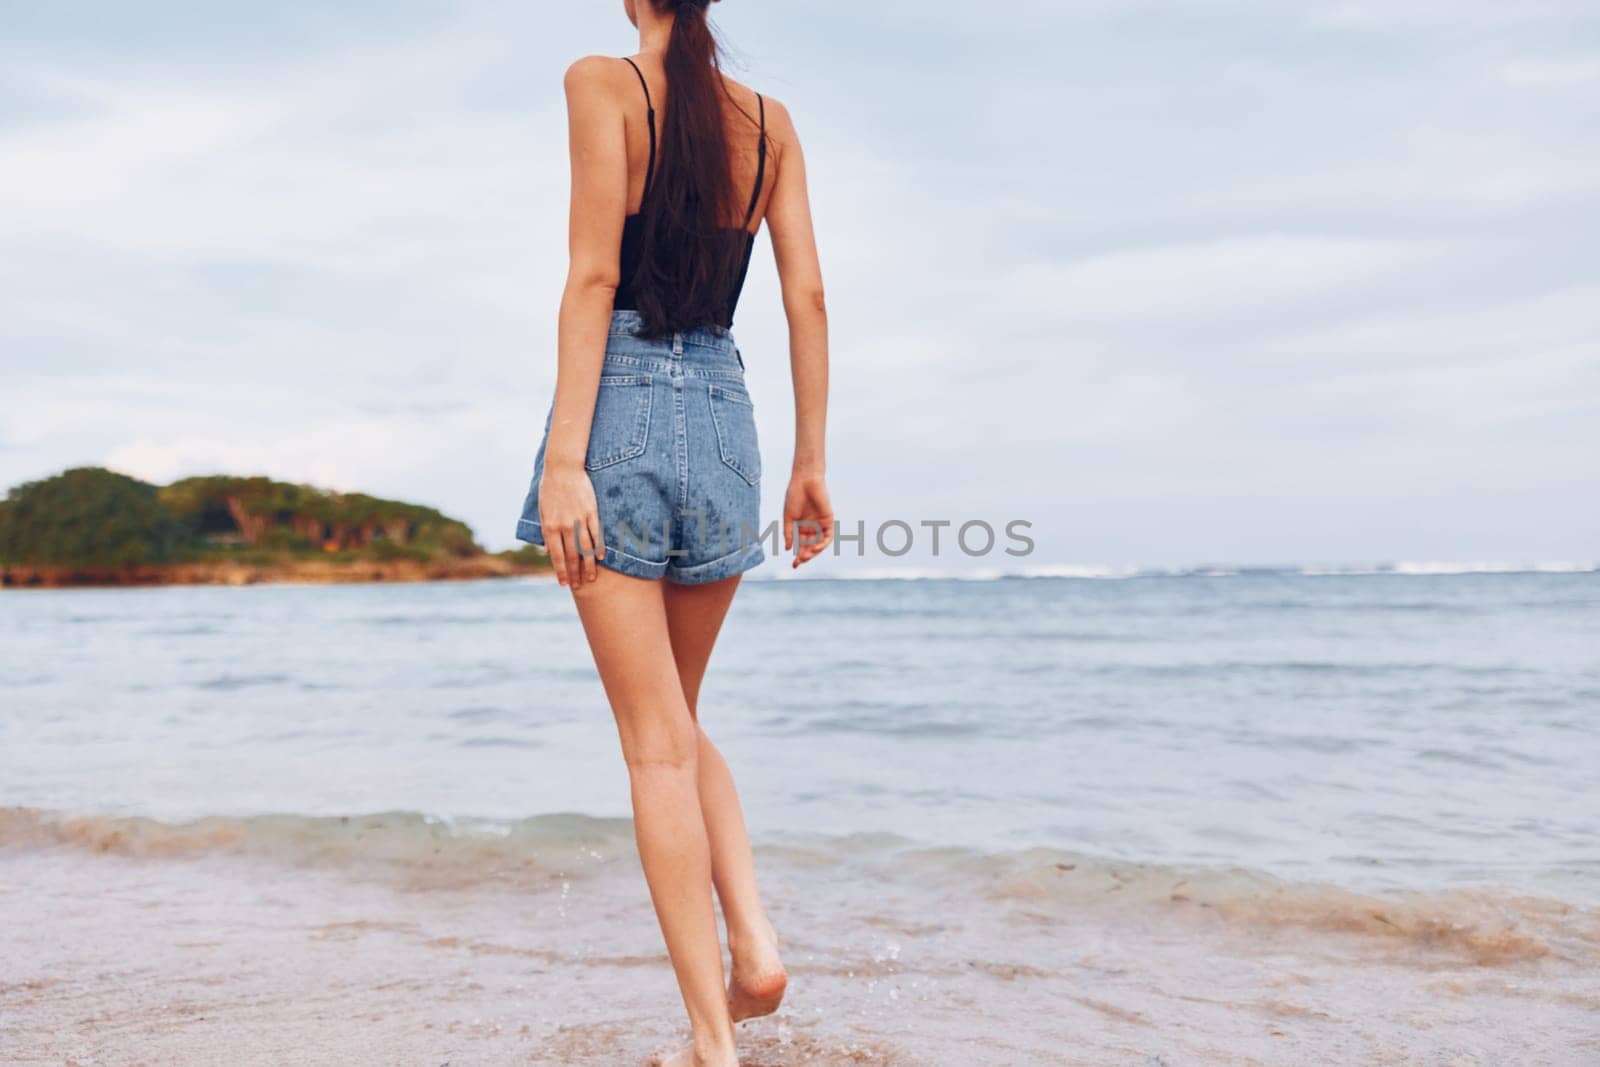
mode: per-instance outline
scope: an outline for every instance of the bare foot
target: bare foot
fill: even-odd
[[[655,1067],[738,1067],[736,1056],[730,1052],[725,1057],[713,1058],[697,1056],[695,1046],[691,1045],[669,1055],[653,1057],[650,1062]]]
[[[769,1015],[777,1010],[786,991],[787,976],[780,957],[777,936],[769,921],[765,936],[745,938],[735,945],[730,938],[730,954],[732,958],[732,970],[728,993],[730,1016],[735,1023],[752,1018]]]

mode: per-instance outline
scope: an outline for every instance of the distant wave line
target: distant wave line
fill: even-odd
[[[1045,565],[1011,569],[876,568],[792,577],[772,577],[764,580],[906,581],[935,580],[974,582],[1047,578],[1093,580],[1120,580],[1162,578],[1334,577],[1398,576],[1407,577],[1437,577],[1478,575],[1565,574],[1600,573],[1600,562],[1560,561],[1522,562],[1479,561],[1400,561],[1375,563],[1285,565],[1208,565],[1163,567],[1074,564]]]

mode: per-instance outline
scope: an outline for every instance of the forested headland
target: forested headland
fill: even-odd
[[[0,503],[0,584],[11,586],[158,584],[248,584],[271,581],[402,581],[502,577],[549,571],[545,554],[535,548],[489,555],[476,540],[469,526],[430,507],[358,493],[342,493],[261,477],[217,476],[191,477],[161,487],[104,468],[86,467],[15,487]]]

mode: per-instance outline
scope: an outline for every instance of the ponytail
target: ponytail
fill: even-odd
[[[668,94],[661,126],[657,169],[643,206],[644,229],[640,267],[634,284],[645,335],[657,337],[718,322],[738,268],[737,250],[721,234],[735,217],[734,190],[724,111],[725,88],[720,71],[720,47],[707,18],[708,0],[644,0],[675,16],[664,62]]]

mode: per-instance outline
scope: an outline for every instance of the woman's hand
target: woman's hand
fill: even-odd
[[[597,501],[591,481],[584,467],[552,467],[546,464],[539,487],[540,522],[549,555],[560,584],[576,588],[597,578],[596,559],[604,559],[605,549],[600,530]]]
[[[793,568],[797,568],[822,553],[833,542],[835,521],[825,480],[822,475],[807,475],[796,473],[791,478],[785,497],[783,525],[785,551],[794,550]],[[796,548],[796,527],[798,526],[799,544]]]

